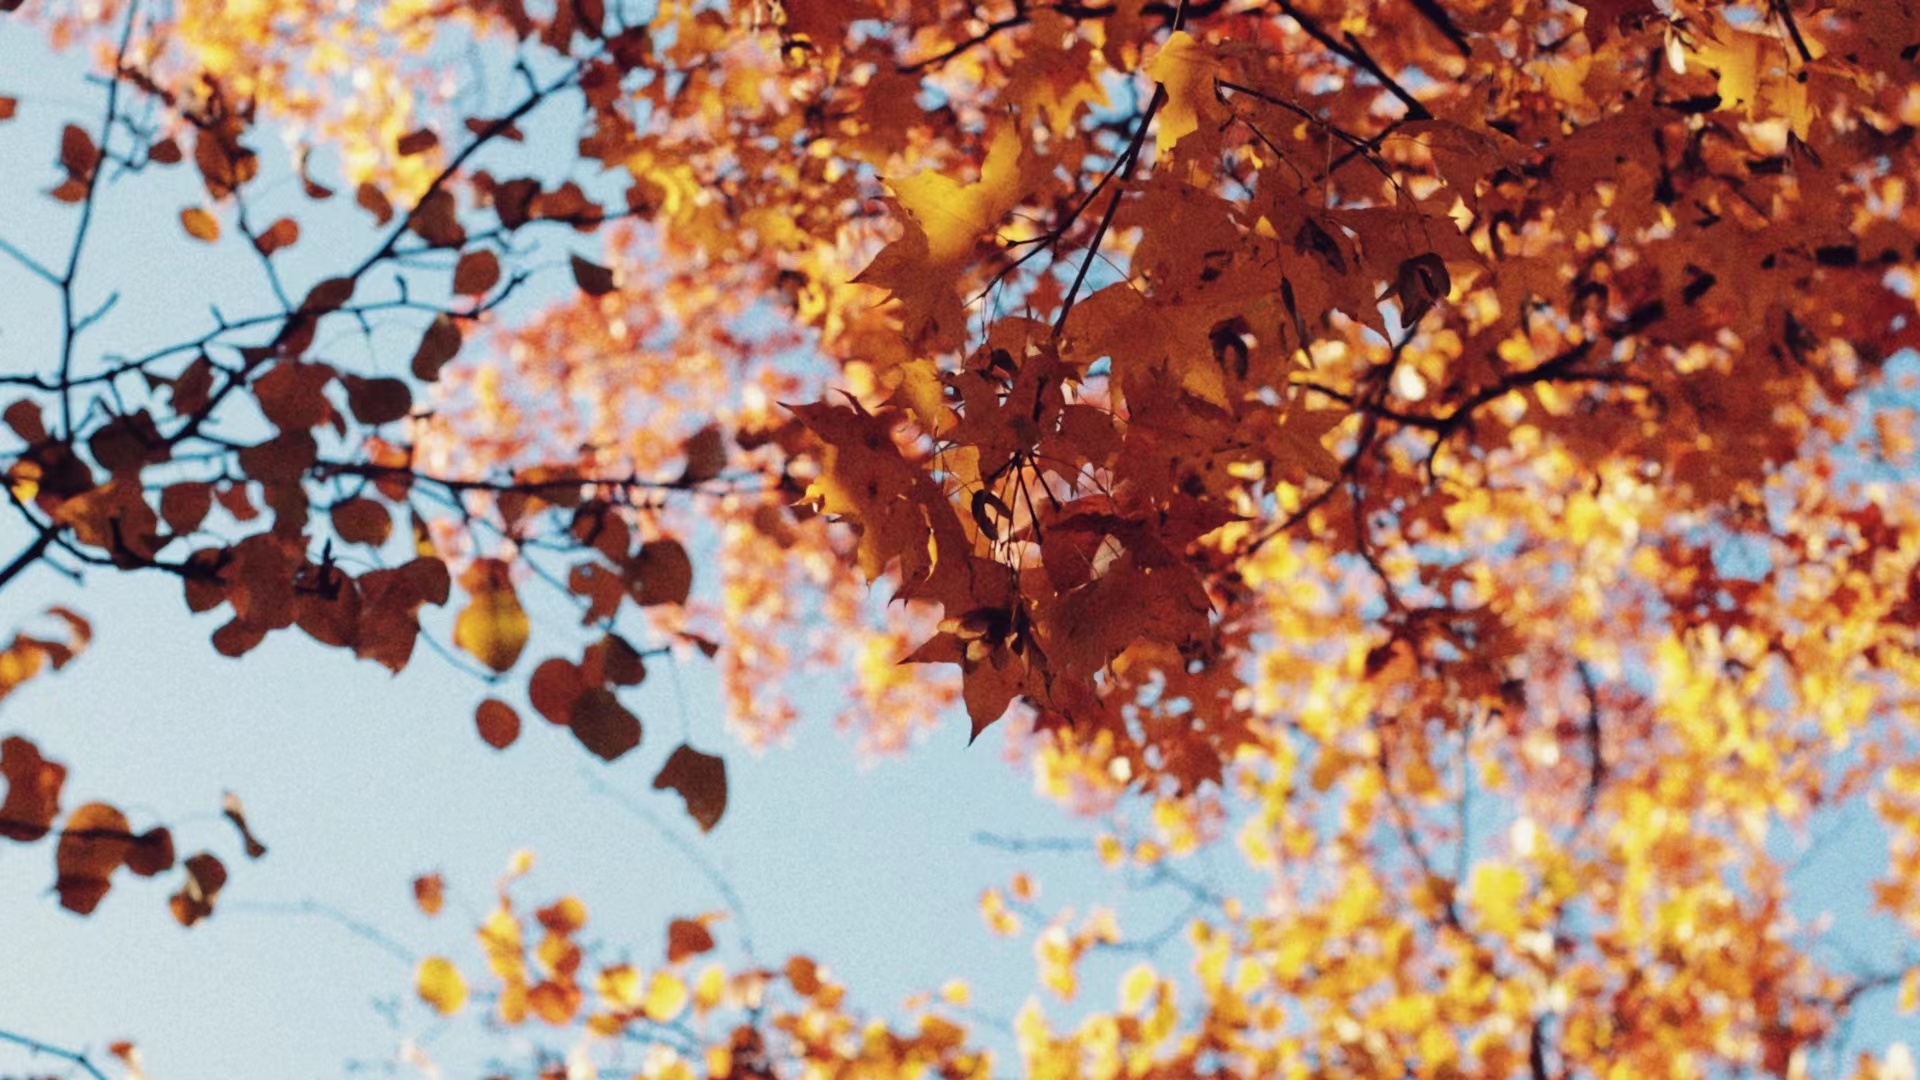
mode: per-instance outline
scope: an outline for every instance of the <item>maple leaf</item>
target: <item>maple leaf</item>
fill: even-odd
[[[1017,127],[1001,124],[980,167],[980,178],[969,185],[933,171],[887,181],[896,205],[907,215],[902,236],[883,249],[853,281],[885,289],[901,306],[901,316],[907,336],[939,351],[957,346],[966,326],[960,299],[961,279],[977,243],[1021,201],[1021,170],[1022,142]]]

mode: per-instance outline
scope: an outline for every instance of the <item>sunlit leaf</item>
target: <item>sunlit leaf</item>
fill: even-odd
[[[452,1015],[460,1011],[466,1002],[468,994],[466,982],[457,967],[447,958],[432,956],[422,961],[418,967],[415,980],[417,996],[442,1015]]]

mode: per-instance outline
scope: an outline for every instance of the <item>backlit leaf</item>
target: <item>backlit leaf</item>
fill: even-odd
[[[422,961],[417,969],[415,982],[417,995],[440,1014],[450,1016],[460,1011],[466,1002],[468,994],[466,982],[457,967],[447,958],[432,956]]]
[[[453,638],[456,645],[494,672],[504,672],[513,666],[526,644],[530,633],[530,621],[511,584],[506,564],[494,559],[477,560],[461,580],[471,599],[456,619]]]

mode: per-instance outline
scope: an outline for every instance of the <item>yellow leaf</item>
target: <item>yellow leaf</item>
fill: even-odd
[[[1187,32],[1180,31],[1171,35],[1146,69],[1147,74],[1164,87],[1167,98],[1159,112],[1156,142],[1158,152],[1163,155],[1183,137],[1199,128],[1202,114],[1208,111],[1213,98],[1214,61],[1206,49]]]
[[[663,1023],[672,1020],[686,1007],[689,997],[688,989],[682,980],[669,972],[662,971],[656,973],[650,982],[642,1007],[645,1014],[654,1021]]]
[[[1010,124],[1001,126],[982,165],[979,182],[967,186],[942,173],[930,171],[887,182],[903,208],[919,223],[925,234],[929,262],[948,265],[966,257],[982,234],[997,224],[1020,201],[1019,163],[1022,147],[1018,129]]]
[[[467,986],[457,968],[447,959],[438,956],[426,958],[419,966],[416,983],[418,996],[443,1015],[451,1015],[462,1009],[467,997]]]
[[[639,971],[629,964],[621,964],[603,969],[595,981],[596,992],[611,1006],[628,1010],[640,1004],[639,989]]]
[[[530,631],[530,622],[508,580],[506,566],[497,560],[485,559],[475,563],[463,580],[472,598],[455,621],[454,643],[494,672],[503,672],[511,668],[526,645]]]
[[[1489,930],[1496,934],[1505,935],[1516,932],[1522,925],[1521,904],[1528,885],[1525,875],[1517,867],[1483,864],[1475,868],[1471,878],[1470,893],[1472,904]]]

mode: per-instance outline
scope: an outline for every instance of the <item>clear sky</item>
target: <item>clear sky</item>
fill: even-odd
[[[1002,760],[997,730],[969,749],[962,717],[905,757],[865,764],[825,718],[835,703],[821,702],[790,744],[755,757],[725,735],[716,683],[699,660],[624,697],[650,729],[641,751],[609,767],[589,758],[568,734],[531,719],[519,745],[496,754],[473,735],[472,708],[486,689],[423,647],[401,677],[286,631],[238,662],[219,657],[207,642],[222,616],[188,616],[173,579],[98,573],[79,585],[41,567],[0,594],[0,634],[56,602],[93,619],[95,643],[67,672],[38,680],[0,704],[0,733],[22,733],[70,768],[65,805],[101,798],[127,808],[136,824],[170,823],[183,853],[209,847],[228,862],[232,877],[213,919],[185,931],[164,907],[170,885],[121,877],[93,918],[75,918],[51,897],[52,844],[0,844],[0,1027],[77,1050],[134,1038],[155,1080],[339,1077],[355,1062],[390,1063],[402,1039],[422,1040],[453,1076],[476,1075],[479,1060],[516,1045],[436,1021],[412,996],[412,958],[436,952],[470,958],[470,932],[512,852],[537,851],[538,868],[517,894],[531,903],[575,893],[593,913],[588,936],[645,962],[657,956],[668,919],[727,907],[689,848],[738,895],[759,961],[805,952],[826,962],[863,1009],[891,1013],[906,995],[964,977],[983,1016],[1008,1020],[1034,989],[1030,938],[994,938],[977,915],[980,890],[1032,869],[1049,904],[1113,906],[1131,935],[1150,936],[1178,915],[1184,899],[1172,890],[1137,889],[1085,858],[1010,854],[974,841],[975,833],[1086,838],[1094,829],[1034,795],[1025,773]],[[199,328],[208,302],[241,313],[265,301],[244,260],[182,241],[173,213],[196,199],[184,172],[129,201],[108,199],[91,257],[126,291],[99,341],[106,348],[174,338]],[[0,20],[0,94],[20,97],[20,118],[0,128],[0,235],[39,253],[61,251],[74,215],[44,199],[61,124],[98,111],[74,58],[49,57],[37,36]],[[1863,908],[1864,884],[1878,870],[1877,833],[1863,814],[1840,828],[1802,872],[1808,913],[1836,911],[1839,937],[1870,961],[1892,934]],[[684,727],[695,745],[726,753],[732,794],[725,822],[705,838],[648,782]],[[0,260],[0,370],[44,366],[55,314],[43,287]],[[289,266],[317,266],[362,241],[343,212],[338,230],[311,227]],[[223,789],[239,793],[270,855],[246,864],[218,807]],[[409,879],[437,869],[452,886],[447,914],[429,921],[413,908]],[[1086,965],[1084,1004],[1108,1004],[1116,976],[1140,957],[1116,953]],[[1903,1032],[1882,994],[1856,1024],[1856,1045],[1880,1048]],[[0,1077],[50,1068],[0,1046]],[[26,543],[11,518],[0,526],[0,558]],[[742,922],[720,924],[721,947],[739,957]],[[988,1022],[978,1031],[989,1044],[1010,1045]],[[444,641],[446,612],[428,620]],[[1184,966],[1177,944],[1162,962]]]

